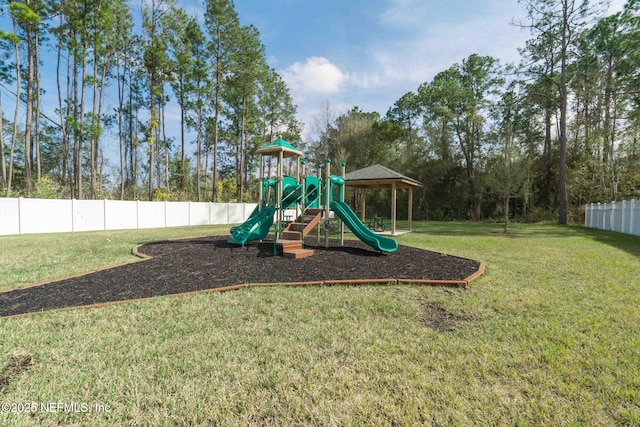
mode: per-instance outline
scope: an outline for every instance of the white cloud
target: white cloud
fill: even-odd
[[[322,57],[309,57],[304,63],[300,62],[296,62],[281,72],[282,77],[295,95],[316,94],[331,94],[339,92],[349,77],[348,73],[344,72],[326,58]]]
[[[285,69],[278,71],[289,87],[295,104],[298,105],[298,116],[304,124],[303,137],[306,140],[310,139],[313,131],[313,123],[319,111],[322,101],[335,97],[340,98],[350,78],[349,73],[344,72],[337,66],[324,57],[314,56],[307,58],[304,62],[300,61],[296,62]]]

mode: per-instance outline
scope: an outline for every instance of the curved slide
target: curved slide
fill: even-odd
[[[248,241],[264,239],[267,235],[273,222],[276,209],[272,207],[263,207],[259,212],[255,212],[241,225],[231,229],[231,235],[228,240],[228,243],[245,245],[244,244]]]
[[[268,234],[271,226],[273,222],[276,209],[272,207],[263,207],[260,211],[257,206],[249,217],[243,224],[230,228],[231,235],[227,242],[230,243],[243,245],[249,241],[264,239]],[[299,185],[287,185],[283,191],[282,205],[286,207],[295,203],[298,198],[300,198],[301,191]]]
[[[338,201],[333,201],[330,206],[331,208],[336,214],[358,238],[368,245],[382,252],[395,252],[398,248],[398,244],[394,239],[374,234],[367,226],[363,224],[357,216],[346,203]]]

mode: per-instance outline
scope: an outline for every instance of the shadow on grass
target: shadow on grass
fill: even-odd
[[[640,257],[640,236],[631,235],[608,231],[600,230],[584,227],[575,226],[568,229],[571,229],[576,233],[587,238],[609,245],[637,257]]]
[[[546,235],[560,236],[564,233],[554,230],[553,226],[513,224],[509,226],[509,232],[505,234],[503,223],[487,222],[462,222],[442,221],[440,222],[431,221],[427,222],[414,222],[413,233],[435,235],[439,236],[466,237],[500,236],[507,237],[543,237]]]
[[[438,236],[461,237],[500,237],[516,239],[528,239],[561,238],[582,237],[600,242],[616,248],[635,256],[640,256],[640,236],[636,236],[613,232],[587,228],[579,225],[573,226],[546,225],[540,224],[523,224],[515,223],[511,225],[509,233],[503,233],[503,223],[477,222],[414,222],[413,234],[420,234]]]

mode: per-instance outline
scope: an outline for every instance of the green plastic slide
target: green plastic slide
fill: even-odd
[[[245,223],[252,219],[254,216],[258,215],[260,211],[259,206],[260,205],[256,205],[256,206],[250,215],[245,221]],[[230,232],[232,234],[233,234],[235,230],[243,226],[244,224],[240,225],[231,227]]]
[[[267,235],[273,222],[275,210],[273,207],[264,207],[258,212],[254,212],[242,225],[232,228],[228,243],[245,245],[244,244],[249,241],[264,239]]]
[[[378,235],[374,233],[364,224],[360,220],[350,207],[346,203],[338,201],[333,201],[330,205],[330,207],[336,214],[358,238],[368,245],[382,252],[395,252],[398,248],[398,244],[394,239]]]

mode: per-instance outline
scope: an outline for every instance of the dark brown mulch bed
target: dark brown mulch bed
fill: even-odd
[[[396,278],[401,279],[462,280],[477,271],[480,262],[400,245],[397,252],[389,254],[378,253],[359,241],[348,241],[340,248],[334,240],[328,249],[311,239],[307,239],[307,248],[317,249],[313,257],[294,259],[273,256],[273,242],[252,243],[244,247],[227,244],[225,235],[185,240],[165,241],[146,244],[140,247],[139,251],[154,258],[145,261],[112,268],[81,276],[61,280],[41,285],[0,293],[0,317],[53,309],[129,300],[217,288],[245,283],[278,283],[308,281],[372,279]]]

